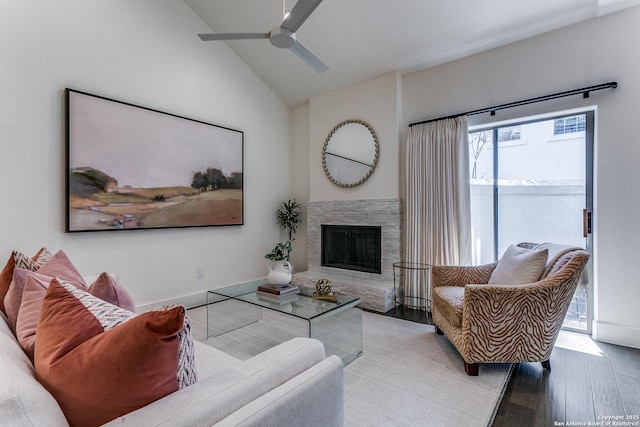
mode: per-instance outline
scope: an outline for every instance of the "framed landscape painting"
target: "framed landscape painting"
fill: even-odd
[[[243,132],[66,88],[65,92],[66,108],[66,232],[71,232],[239,225],[243,225]]]

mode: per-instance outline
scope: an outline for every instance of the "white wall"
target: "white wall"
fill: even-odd
[[[596,302],[594,332],[597,339],[640,348],[640,275],[635,266],[640,255],[640,229],[637,225],[640,197],[636,189],[640,176],[640,146],[637,135],[636,117],[640,99],[640,57],[637,53],[640,36],[640,7],[620,12],[430,69],[404,76],[402,92],[403,130],[411,122],[427,118],[432,118],[610,81],[618,81],[619,87],[613,91],[593,93],[588,100],[573,96],[555,104],[543,104],[499,114],[495,117],[473,118],[473,122],[503,119],[508,116],[541,113],[544,109],[576,107],[592,104],[597,106],[594,227]]]
[[[310,99],[309,106],[309,171],[310,181],[309,200],[317,201],[324,200],[351,200],[377,198],[399,198],[398,178],[398,136],[399,109],[400,79],[399,73],[392,72],[375,79],[344,89],[327,93]],[[332,183],[326,176],[322,167],[322,148],[328,135],[336,125],[347,119],[356,119],[366,121],[376,133],[379,143],[379,158],[376,168],[370,177],[361,185],[351,188],[343,188]]]
[[[211,30],[182,2],[170,0],[120,0],[98,1],[53,0],[43,1],[3,0],[0,5],[0,136],[2,147],[0,165],[0,258],[4,263],[13,248],[31,254],[43,245],[53,250],[64,249],[82,274],[116,271],[139,306],[194,295],[201,298],[207,289],[266,276],[267,262],[262,256],[281,238],[274,214],[279,202],[289,197],[289,109],[222,43],[202,43],[195,34]],[[63,89],[69,87],[187,117],[244,131],[244,226],[64,234],[64,116]],[[196,266],[205,267],[205,279],[196,280]]]
[[[594,229],[595,309],[594,336],[600,340],[640,348],[640,274],[633,267],[640,256],[640,229],[637,225],[640,198],[634,188],[640,180],[640,146],[634,121],[640,101],[640,57],[637,53],[640,36],[640,6],[486,52],[401,77],[394,73],[310,99],[309,116],[309,200],[328,200],[400,197],[404,194],[404,147],[409,123],[611,81],[618,81],[620,86],[612,91],[592,93],[590,98],[573,97],[499,112],[494,118],[486,115],[470,117],[470,124],[475,124],[588,106],[597,108]],[[344,189],[333,185],[324,175],[320,161],[322,146],[329,131],[339,122],[350,118],[359,118],[371,123],[381,140],[380,164],[371,178],[359,187]],[[294,120],[308,120],[304,110]]]
[[[290,111],[291,134],[291,198],[294,198],[302,204],[302,222],[299,226],[294,239],[293,246],[293,253],[290,260],[293,265],[294,271],[298,272],[307,270],[307,207],[306,203],[309,199],[309,185],[310,181],[309,166],[309,106],[306,104]],[[283,240],[286,238],[283,230]]]

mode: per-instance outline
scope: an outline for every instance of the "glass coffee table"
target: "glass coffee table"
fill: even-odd
[[[326,355],[338,355],[345,365],[357,358],[362,352],[362,315],[359,297],[338,294],[335,302],[315,299],[301,287],[299,295],[276,298],[264,297],[257,293],[258,283],[248,283],[219,288],[207,292],[207,338],[220,341],[226,339],[227,345],[234,346],[249,357],[296,336],[304,336],[320,340],[324,344]]]

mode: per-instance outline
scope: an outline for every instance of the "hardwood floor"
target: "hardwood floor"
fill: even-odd
[[[569,425],[594,425],[598,422],[607,421],[606,417],[617,417],[618,422],[629,422],[617,425],[640,426],[640,350],[591,340],[589,336],[562,331],[551,357],[551,371],[546,371],[537,363],[522,363],[514,366],[514,372],[509,382],[493,424],[493,427]],[[570,343],[566,347],[560,342],[562,338],[572,338],[566,341],[582,341],[574,346]]]
[[[612,421],[609,425],[640,426],[640,350],[596,341],[586,335],[562,331],[550,358],[551,371],[544,370],[540,363],[521,363],[516,365],[494,420],[493,427],[531,427],[581,425],[607,425],[607,421]],[[395,309],[386,314],[408,320],[426,322],[424,313],[415,313],[410,310]]]

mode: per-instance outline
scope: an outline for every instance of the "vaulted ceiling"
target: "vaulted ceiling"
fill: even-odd
[[[630,7],[640,5],[640,0],[431,0],[324,0],[296,32],[297,38],[330,68],[327,72],[317,73],[287,49],[276,48],[266,40],[209,41],[204,43],[225,43],[290,107],[301,105],[311,97],[370,79],[391,71],[410,72],[436,65]],[[215,32],[249,32],[266,33],[283,22],[283,9],[291,9],[297,0],[183,0]]]

